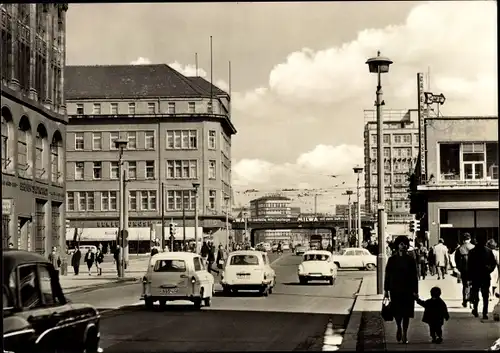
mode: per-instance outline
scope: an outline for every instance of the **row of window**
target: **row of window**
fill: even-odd
[[[118,191],[102,191],[98,192],[92,191],[72,191],[67,193],[66,206],[68,211],[118,211]],[[189,211],[195,210],[196,204],[196,195],[194,190],[168,190],[166,193],[166,209],[169,211],[181,211],[184,207],[184,210]],[[157,190],[129,190],[128,195],[129,211],[156,211],[158,207],[157,200]],[[209,190],[207,208],[212,210],[216,209],[217,190]],[[100,201],[95,202],[98,196]],[[184,205],[182,204],[184,197]],[[100,207],[96,207],[99,203]]]
[[[413,167],[415,160],[411,161],[397,161],[391,162],[390,160],[386,160],[385,162],[384,160],[384,171],[387,172],[391,172],[391,167],[393,172],[406,172],[410,171]],[[372,162],[370,165],[370,172],[373,173],[377,173],[378,168],[378,164],[376,162]]]
[[[498,142],[492,142],[484,143],[441,143],[439,146],[439,172],[438,176],[439,180],[446,180],[450,181],[457,180],[484,180],[488,178],[498,180]]]
[[[92,109],[92,115],[108,114],[115,115],[122,114],[125,112],[119,112],[119,103],[109,103],[109,112],[107,113],[102,111],[102,107],[101,103],[94,103]],[[158,105],[154,102],[147,102],[147,114],[154,114],[159,113],[158,109]],[[167,102],[167,114],[176,114],[176,102]],[[85,112],[85,108],[83,103],[76,103],[76,114],[79,115],[90,114]],[[128,104],[128,109],[126,114],[132,115],[136,115],[136,103],[132,102]],[[188,114],[192,114],[197,113],[196,102],[188,102]],[[208,101],[206,104],[206,113],[211,114],[213,113],[212,102]]]
[[[393,174],[392,179],[392,183],[395,184],[407,185],[408,183],[408,174],[406,173],[401,173],[399,174]],[[388,187],[391,183],[391,175],[389,174],[385,174],[384,177],[384,184]],[[372,187],[373,185],[377,185],[378,182],[377,175],[372,175],[371,183]]]
[[[395,144],[402,145],[407,145],[412,144],[412,134],[408,133],[406,134],[384,134],[383,137],[383,143],[386,144],[391,144],[391,142]],[[377,144],[378,140],[377,135],[372,133],[371,138],[372,144]],[[419,134],[417,133],[418,134],[413,134],[413,142],[414,144],[418,143],[419,139]],[[392,140],[391,138],[392,135]]]
[[[167,130],[166,137],[166,149],[198,149],[198,130]],[[144,131],[144,137],[143,141],[144,145],[138,143],[138,131],[131,131],[126,132],[127,150],[135,150],[139,149],[154,150],[156,145],[155,142],[155,131]],[[95,151],[105,150],[103,140],[103,132],[92,132],[91,149]],[[85,139],[85,132],[75,132],[74,150],[81,151],[86,150]],[[217,149],[217,134],[216,130],[209,130],[208,135],[208,148],[212,150]],[[120,138],[120,132],[109,132],[109,150],[118,150],[114,142]],[[224,148],[228,152],[230,148],[228,141],[224,138]]]
[[[166,179],[198,179],[198,160],[166,160]],[[144,179],[148,180],[152,180],[156,178],[155,161],[144,161],[144,175],[138,175],[138,163],[143,163],[136,161],[125,161],[127,177],[130,180]],[[109,179],[119,179],[119,162],[115,161],[109,162],[96,161],[98,162],[92,162],[92,180],[99,180],[108,179],[103,172],[103,163],[109,163]],[[74,162],[75,171],[74,176],[75,180],[86,180],[85,167],[86,163],[82,161]],[[217,179],[217,162],[214,160],[208,160],[208,179],[213,180]]]
[[[391,152],[391,148],[385,147],[383,151],[384,158],[391,158],[391,154],[393,158],[399,157],[397,158],[405,158],[412,157],[412,148],[410,147],[397,148],[393,147],[392,150],[392,155]],[[378,149],[376,148],[372,148],[371,151],[371,158],[376,159],[377,157],[377,153]],[[415,157],[418,153],[418,148],[415,148]]]

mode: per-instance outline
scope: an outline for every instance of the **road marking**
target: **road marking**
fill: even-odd
[[[343,335],[345,331],[344,329],[333,329],[333,325],[330,319],[327,325],[327,327],[325,331],[323,344],[322,351],[336,351],[340,349],[340,346],[343,340]]]

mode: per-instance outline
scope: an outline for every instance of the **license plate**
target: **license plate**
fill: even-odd
[[[161,289],[161,292],[164,294],[174,294],[178,292],[178,289],[176,288],[171,288],[167,289]]]
[[[250,276],[247,274],[237,274],[237,278],[241,278],[240,279],[242,278],[246,278]]]
[[[318,273],[314,273],[309,276],[312,276],[317,277],[322,276],[322,275]]]

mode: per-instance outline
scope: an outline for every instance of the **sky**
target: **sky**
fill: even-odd
[[[416,72],[429,72],[431,92],[445,94],[447,101],[440,111],[445,115],[498,115],[497,71],[496,1],[397,2],[374,2],[243,3],[70,4],[67,16],[67,65],[166,63],[185,75],[195,75],[195,52],[198,56],[199,75],[210,79],[209,35],[213,37],[213,82],[223,89],[228,89],[228,64],[231,60],[232,120],[239,132],[232,139],[232,181],[236,192],[237,204],[246,203],[248,198],[285,189],[312,189],[329,195],[318,200],[318,212],[336,203],[346,203],[345,190],[356,185],[356,178],[352,170],[354,166],[363,165],[363,109],[372,109],[375,96],[376,77],[368,72],[366,59],[376,55],[378,50],[395,62],[382,78],[385,108],[408,109],[417,107]],[[306,204],[312,204],[312,193],[308,193]]]

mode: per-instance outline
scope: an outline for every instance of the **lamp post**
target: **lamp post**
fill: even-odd
[[[380,56],[380,50],[376,57],[368,59],[366,63],[369,67],[370,73],[377,73],[376,103],[377,127],[377,156],[378,166],[377,170],[378,188],[378,204],[377,208],[378,214],[377,220],[378,226],[378,245],[379,249],[378,253],[377,270],[377,294],[383,294],[383,285],[385,274],[385,265],[386,261],[384,228],[385,224],[385,200],[383,149],[383,129],[382,106],[386,104],[382,99],[381,73],[389,73],[389,66],[393,63],[390,59]]]
[[[363,240],[362,224],[361,219],[361,215],[360,194],[360,178],[362,171],[363,173],[363,168],[361,167],[354,167],[353,170],[356,175],[357,173],[357,196],[356,194],[357,200],[357,212],[356,210],[357,216],[356,220],[357,222],[357,226],[356,224],[357,231],[358,243],[358,247],[361,247]]]
[[[122,139],[118,139],[114,141],[116,147],[119,151],[119,171],[118,169],[119,177],[119,198],[118,202],[119,214],[119,220],[118,241],[120,245],[119,260],[117,264],[118,276],[120,277],[124,277],[125,267],[125,240],[126,234],[125,230],[126,228],[124,223],[125,219],[125,212],[124,203],[126,199],[124,194],[123,153],[128,143],[128,140]]]
[[[352,211],[351,196],[353,195],[353,191],[351,190],[347,190],[345,194],[346,195],[348,196],[348,230],[347,228],[348,236],[348,241],[350,242],[352,230]]]
[[[195,253],[197,254],[199,253],[198,238],[198,212],[198,190],[200,186],[200,184],[198,183],[193,183],[192,185],[194,189],[195,197],[195,244]]]
[[[224,197],[226,209],[226,218],[225,222],[226,232],[226,244],[228,250],[229,248],[229,233],[230,235],[229,228],[229,214],[230,208],[229,210],[230,204],[230,199],[229,195]]]

